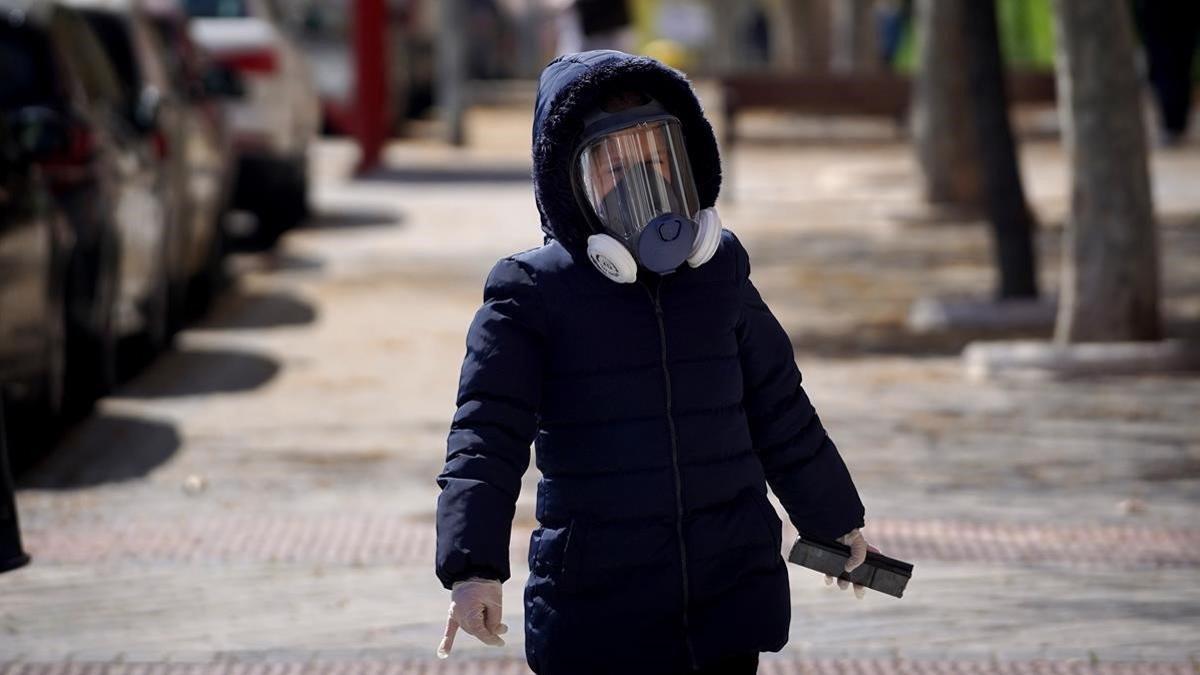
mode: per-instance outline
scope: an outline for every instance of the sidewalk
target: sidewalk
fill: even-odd
[[[542,243],[528,177],[528,129],[521,114],[481,111],[472,121],[482,146],[458,153],[421,141],[391,147],[386,170],[364,181],[346,179],[354,154],[343,142],[324,142],[315,159],[317,217],[312,225],[289,235],[277,256],[237,260],[243,279],[202,325],[181,335],[178,349],[108,400],[66,439],[58,455],[24,478],[19,499],[33,566],[0,579],[0,675],[87,672],[80,664],[105,664],[111,673],[524,673],[521,596],[537,471],[527,472],[512,541],[512,578],[505,586],[506,647],[494,650],[462,634],[449,661],[434,659],[449,596],[433,575],[434,507],[466,328],[480,300],[483,278],[497,257]],[[987,230],[981,225],[921,224],[910,151],[900,143],[742,143],[734,159],[739,201],[721,206],[722,217],[751,251],[754,281],[792,336],[808,391],[855,477],[867,510],[866,536],[883,551],[916,564],[914,577],[903,600],[870,593],[861,601],[792,566],[792,640],[781,654],[764,654],[762,673],[1196,673],[1200,643],[1200,377],[1183,375],[1056,381],[968,382],[959,355],[970,335],[910,335],[903,322],[913,299],[930,294],[988,294],[991,273]],[[1200,333],[1200,146],[1155,157],[1156,198],[1163,221],[1166,303],[1172,334]],[[1042,223],[1043,278],[1053,289],[1066,187],[1062,156],[1045,141],[1023,148],[1027,185]]]

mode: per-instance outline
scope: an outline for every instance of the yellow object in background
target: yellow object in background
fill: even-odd
[[[644,55],[652,57],[668,66],[679,70],[686,71],[691,67],[693,60],[689,50],[675,41],[663,38],[659,38],[651,41],[643,47],[642,51]]]

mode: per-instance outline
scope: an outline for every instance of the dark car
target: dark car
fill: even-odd
[[[51,68],[46,51],[35,48],[37,38],[18,17],[0,14],[0,406],[5,402],[22,410],[22,419],[33,419],[42,427],[62,409],[65,387],[67,266],[75,241],[62,213],[54,201],[39,162],[58,151],[65,140],[65,129],[58,114],[45,105],[52,95],[48,88],[51,81],[41,77]]]
[[[160,139],[155,135],[158,105],[153,95],[131,97],[95,32],[80,12],[61,3],[33,0],[0,0],[0,10],[12,26],[19,24],[25,36],[24,50],[43,71],[37,74],[45,106],[62,117],[66,142],[62,149],[39,162],[57,204],[62,208],[76,243],[67,265],[66,322],[68,407],[76,413],[86,409],[95,398],[107,392],[116,380],[118,340],[124,336],[143,336],[150,345],[162,344],[166,336],[168,284],[168,212],[161,195]]]
[[[0,90],[3,101],[3,159],[0,215],[0,286],[4,286],[0,303],[0,373],[10,403],[36,413],[16,415],[15,431],[47,435],[49,417],[63,409],[82,409],[111,385],[114,376],[115,342],[112,321],[117,274],[116,233],[110,222],[100,217],[96,204],[106,192],[97,188],[94,172],[86,168],[97,142],[80,113],[83,96],[77,81],[68,73],[51,36],[52,13],[47,5],[34,1],[0,0]]]

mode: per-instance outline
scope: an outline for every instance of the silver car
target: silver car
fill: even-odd
[[[310,67],[303,53],[281,26],[279,7],[267,0],[181,0],[191,18],[191,37],[212,59],[240,77],[243,92],[226,99],[225,107],[239,163],[232,207],[255,214],[259,225],[252,239],[263,248],[272,244],[283,231],[298,224],[306,216],[308,207],[308,150],[320,130],[320,109]]]

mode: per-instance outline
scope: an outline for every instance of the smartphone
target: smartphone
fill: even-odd
[[[789,552],[788,561],[807,568],[900,598],[912,574],[913,565],[869,550],[865,561],[849,573],[845,572],[845,565],[852,553],[849,546],[836,541],[801,533]]]

